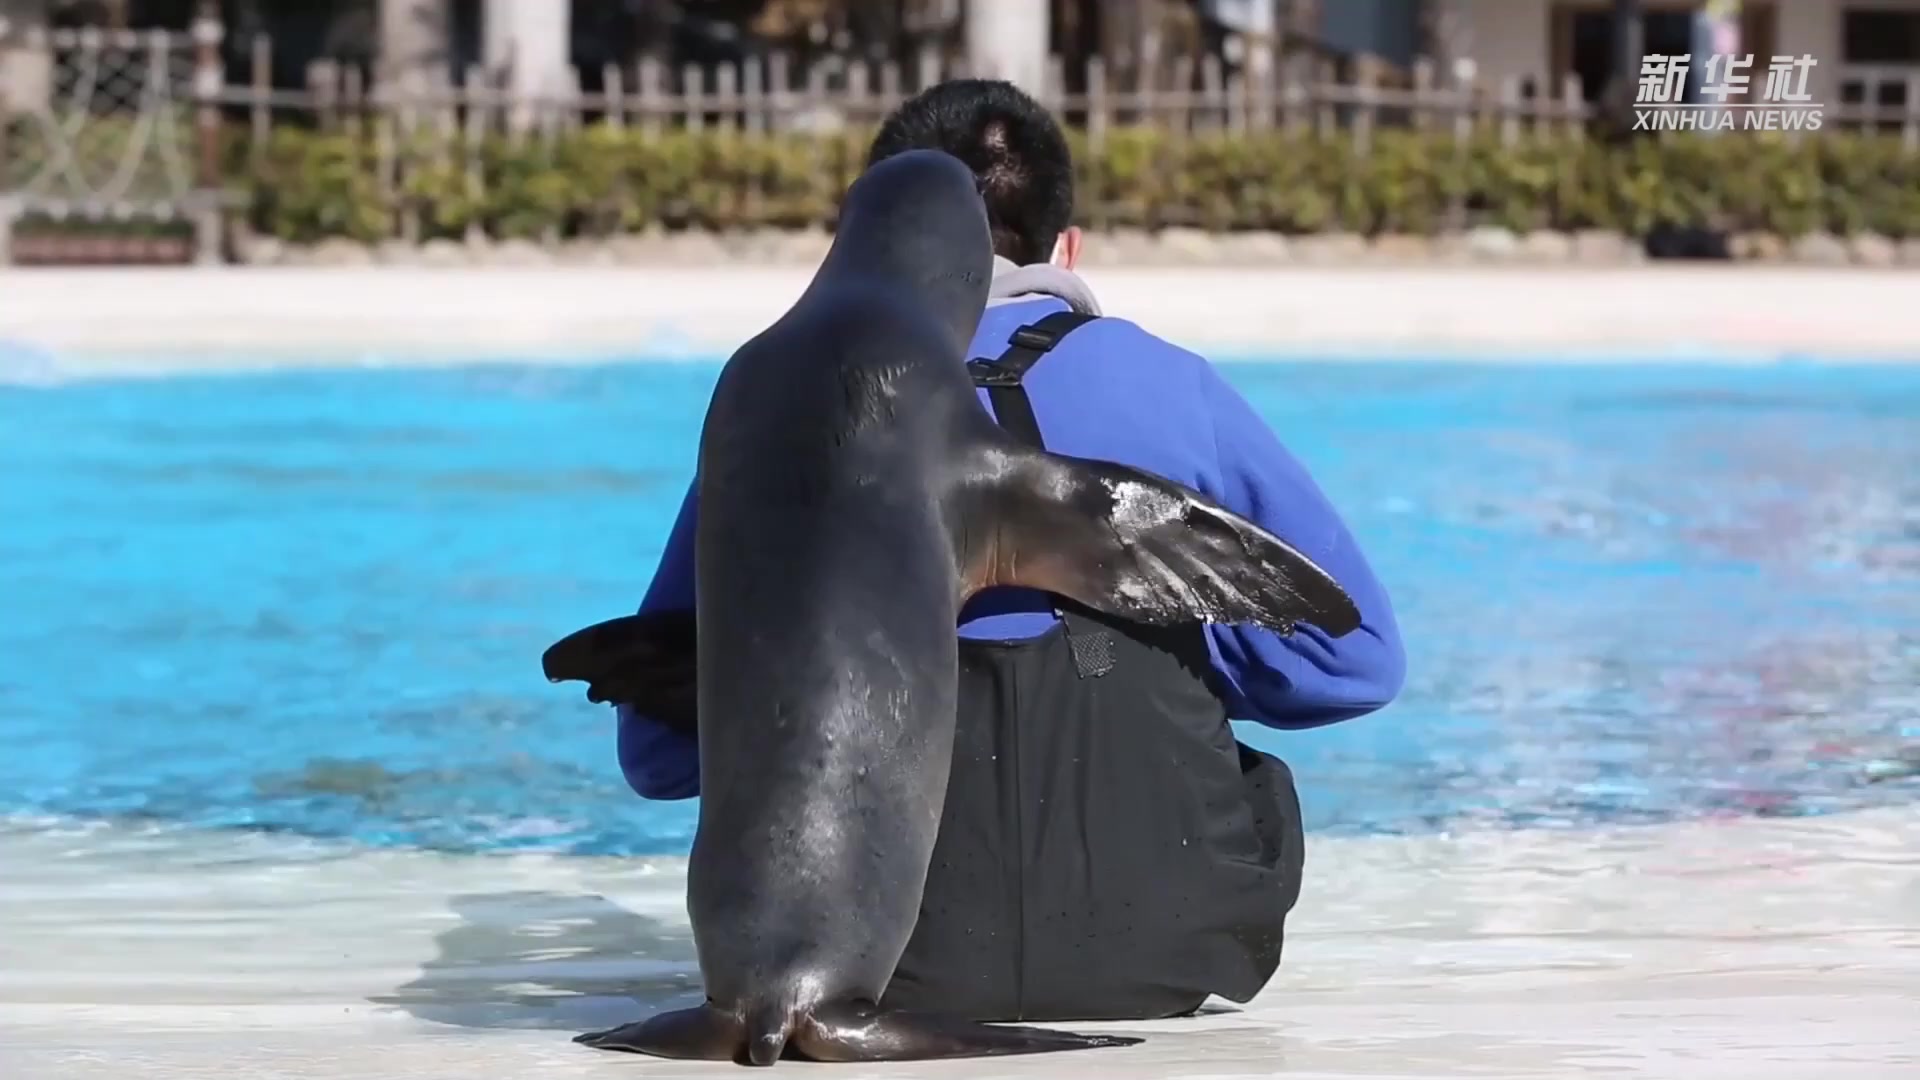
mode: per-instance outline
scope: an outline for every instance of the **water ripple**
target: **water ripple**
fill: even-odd
[[[540,679],[537,656],[554,637],[639,600],[689,475],[714,364],[568,369],[378,370],[69,383],[0,395],[0,728],[0,812],[215,827],[450,849],[683,853],[694,823],[693,803],[641,803],[618,777],[610,713]],[[1407,691],[1383,713],[1308,733],[1242,732],[1294,764],[1312,829],[1359,833],[1632,823],[1723,816],[1802,817],[1920,797],[1920,370],[1885,368],[1549,368],[1269,364],[1228,369],[1340,506],[1392,592],[1411,652]]]

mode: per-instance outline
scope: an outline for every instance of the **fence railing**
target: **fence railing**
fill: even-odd
[[[303,90],[275,89],[269,63],[270,47],[259,42],[251,81],[224,87],[222,103],[246,111],[253,129],[263,135],[287,112],[321,124],[390,116],[409,125],[435,121],[452,131],[478,111],[482,130],[526,134],[598,123],[649,130],[730,128],[748,134],[835,131],[872,125],[907,97],[942,80],[967,74],[965,67],[929,53],[913,63],[838,61],[797,70],[777,53],[761,62],[675,69],[644,59],[631,70],[611,65],[597,75],[598,90],[583,91],[580,71],[569,70],[562,86],[540,94],[509,93],[500,74],[475,65],[457,80],[372,82],[363,68],[321,60],[309,66]],[[1508,122],[1516,135],[1550,125],[1559,133],[1583,125],[1594,115],[1571,76],[1549,94],[1532,92],[1530,80],[1508,79],[1494,85],[1443,81],[1427,61],[1402,74],[1383,64],[1354,64],[1350,78],[1335,78],[1333,63],[1294,64],[1259,75],[1231,72],[1218,57],[1174,61],[1165,80],[1121,82],[1097,56],[1072,75],[1055,57],[1036,96],[1068,124],[1095,139],[1114,128],[1146,125],[1186,133],[1272,129],[1352,130],[1363,141],[1370,129],[1387,126],[1429,127],[1475,120]]]

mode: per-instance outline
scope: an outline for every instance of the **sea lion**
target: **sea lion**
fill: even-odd
[[[1127,1045],[1141,1041],[888,1011],[882,996],[915,927],[948,782],[956,722],[957,614],[971,593],[992,585],[1027,585],[1144,622],[1249,622],[1284,630],[1307,619],[1338,636],[1360,624],[1353,602],[1327,574],[1278,538],[1187,488],[1129,467],[1037,451],[1008,436],[978,401],[965,356],[987,298],[993,255],[986,212],[972,172],[947,153],[914,150],[877,162],[848,189],[832,246],[808,288],[785,315],[734,353],[719,376],[704,423],[697,466],[696,611],[615,619],[561,639],[543,657],[547,678],[585,680],[592,701],[628,701],[698,732],[702,801],[688,868],[688,903],[707,1003],[578,1039],[590,1046],[670,1057],[770,1065],[784,1055],[817,1061],[885,1061],[1009,1054]]]

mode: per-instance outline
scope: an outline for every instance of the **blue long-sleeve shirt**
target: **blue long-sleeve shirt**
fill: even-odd
[[[1329,572],[1350,593],[1362,616],[1361,628],[1337,640],[1304,622],[1289,637],[1253,626],[1209,624],[1206,636],[1231,717],[1285,729],[1311,728],[1374,712],[1398,694],[1404,678],[1404,652],[1389,599],[1340,517],[1309,475],[1244,399],[1203,358],[1153,336],[1132,322],[1107,316],[1070,333],[1026,375],[1025,385],[1047,449],[1068,455],[1117,461],[1185,483],[1280,536]],[[619,711],[619,761],[630,786],[645,799],[683,799],[698,795],[697,740],[623,707]],[[958,633],[970,638],[1021,639],[1047,631],[1054,621],[1048,596],[1026,588],[998,587],[980,592],[963,607]],[[694,605],[693,542],[697,495],[690,486],[640,611],[686,609]],[[1061,299],[1041,297],[987,308],[968,355],[998,357],[1016,328],[1067,306]]]

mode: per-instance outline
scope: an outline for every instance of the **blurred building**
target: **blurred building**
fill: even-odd
[[[478,64],[507,86],[527,94],[559,94],[576,85],[594,91],[608,67],[630,70],[644,56],[672,70],[741,62],[779,50],[801,67],[821,58],[912,61],[928,52],[1037,87],[1051,55],[1074,82],[1090,57],[1100,56],[1115,82],[1165,81],[1174,58],[1210,55],[1255,74],[1278,58],[1303,55],[1337,59],[1365,55],[1402,71],[1426,56],[1445,74],[1465,73],[1495,85],[1509,78],[1523,82],[1523,92],[1551,94],[1573,76],[1589,100],[1598,100],[1624,59],[1615,28],[1632,23],[1637,53],[1745,52],[1807,54],[1817,59],[1807,86],[1817,101],[1837,104],[1869,99],[1895,109],[1904,105],[1908,77],[1920,73],[1920,0],[296,0],[207,0],[226,28],[225,51],[230,80],[249,79],[255,40],[269,39],[274,83],[298,87],[315,58],[361,67],[369,81],[418,77],[459,82]],[[24,28],[81,25],[185,29],[204,0],[0,0],[16,46]],[[32,97],[33,64],[15,58],[0,76],[16,101]]]
[[[1532,81],[1543,93],[1570,75],[1577,77],[1588,100],[1599,100],[1614,63],[1616,12],[1631,10],[1640,53],[1708,55],[1717,52],[1755,55],[1753,90],[1763,87],[1767,58],[1776,54],[1809,55],[1815,59],[1806,88],[1816,102],[1837,105],[1872,100],[1889,107],[1905,106],[1908,78],[1920,75],[1920,0],[1560,0],[1433,0],[1429,15],[1437,52],[1472,59],[1478,76],[1496,82],[1509,78]],[[1698,99],[1698,83],[1688,93]]]
[[[780,50],[801,66],[823,56],[909,62],[930,51],[975,70],[1038,86],[1050,55],[1074,71],[1098,54],[1123,78],[1179,56],[1220,55],[1230,64],[1261,65],[1282,41],[1311,42],[1322,50],[1374,53],[1405,65],[1418,50],[1421,0],[966,0],[280,0],[205,0],[226,28],[225,48],[230,76],[246,79],[256,39],[270,39],[274,83],[297,87],[316,58],[363,68],[370,79],[424,76],[460,81],[475,64],[503,74],[508,85],[527,92],[557,92],[577,70],[589,89],[606,66],[628,67],[647,56],[673,69],[739,62]],[[0,13],[16,32],[44,26],[186,29],[203,0],[0,0]]]

